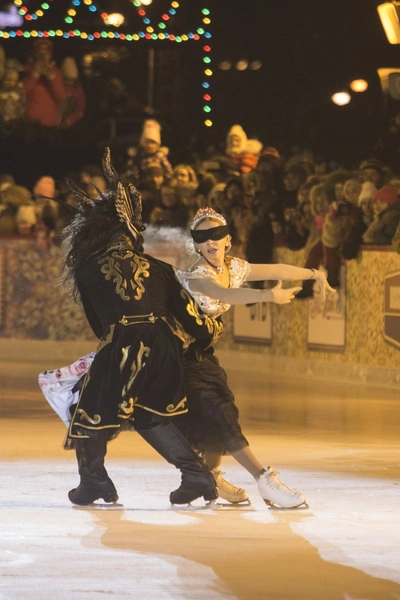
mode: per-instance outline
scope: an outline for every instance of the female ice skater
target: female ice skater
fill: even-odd
[[[246,491],[231,484],[222,478],[221,461],[224,450],[228,452],[257,480],[260,494],[267,503],[287,508],[296,507],[306,502],[303,494],[290,488],[281,482],[272,467],[264,468],[253,454],[242,432],[238,419],[238,410],[234,402],[234,397],[227,383],[226,372],[221,368],[212,348],[202,351],[194,341],[188,352],[184,353],[184,375],[188,399],[191,404],[189,414],[179,424],[193,444],[204,456],[205,462],[215,477],[219,490],[219,496],[231,502],[242,502],[248,499]],[[188,242],[188,249],[199,256],[187,271],[177,271],[177,277],[205,313],[218,318],[234,304],[251,303],[268,300],[280,289],[281,280],[304,280],[313,279],[318,282],[323,300],[328,292],[334,292],[322,272],[283,264],[250,264],[244,260],[229,256],[230,240],[229,230],[225,218],[210,208],[202,208],[196,214],[191,225],[191,238]],[[271,290],[258,290],[241,287],[246,281],[279,280],[279,285]]]

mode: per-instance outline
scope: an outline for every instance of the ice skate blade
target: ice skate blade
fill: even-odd
[[[309,509],[309,506],[307,502],[303,502],[302,504],[292,507],[285,508],[275,504],[272,502],[265,499],[263,499],[264,501],[271,510],[283,511],[300,510],[304,510]]]
[[[170,507],[174,510],[195,511],[204,510],[215,507],[216,500],[212,500],[210,501],[206,501],[206,505],[199,505],[197,506],[190,503],[184,504],[175,504],[171,503]]]
[[[120,510],[124,508],[124,505],[120,503],[116,502],[110,503],[102,503],[92,502],[94,503],[83,505],[73,505],[72,508],[76,510],[88,509],[93,510],[93,509],[98,510]]]
[[[225,508],[241,508],[245,507],[250,506],[252,505],[251,501],[248,497],[247,499],[239,502],[234,502],[224,501],[226,502],[220,501],[224,499],[218,499],[216,503],[217,506]]]

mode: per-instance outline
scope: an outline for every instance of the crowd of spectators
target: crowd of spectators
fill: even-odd
[[[157,120],[149,118],[144,120],[137,147],[128,146],[123,156],[118,156],[118,169],[124,178],[138,187],[142,194],[144,223],[159,228],[178,228],[188,230],[192,217],[201,206],[211,206],[227,218],[232,238],[233,253],[255,263],[268,263],[272,261],[274,247],[285,246],[292,250],[304,249],[306,267],[317,268],[322,265],[327,271],[329,283],[334,287],[340,286],[340,267],[343,261],[355,259],[363,245],[391,245],[400,253],[400,166],[397,172],[376,157],[365,157],[351,168],[316,157],[310,150],[289,151],[262,144],[258,139],[249,139],[241,124],[232,125],[219,149],[209,148],[205,156],[188,156],[187,163],[171,164],[169,150],[162,145],[161,126]],[[4,123],[20,119],[40,123],[44,128],[69,127],[80,121],[85,113],[85,96],[74,59],[67,57],[59,70],[53,58],[53,46],[50,40],[41,38],[35,41],[26,64],[22,66],[14,59],[8,59],[0,47],[0,118]],[[67,176],[76,181],[89,196],[95,197],[107,188],[100,166],[87,164],[76,173],[66,173],[63,180],[57,181],[46,172],[29,189],[15,181],[12,174],[0,173],[0,235],[39,235],[50,243],[58,243],[60,231],[74,213],[74,198],[64,181]],[[299,297],[312,295],[312,286],[305,283]]]
[[[60,68],[56,65],[53,54],[54,50],[52,41],[47,38],[38,38],[33,44],[25,65],[18,59],[7,57],[3,48],[0,46],[0,123],[9,124],[22,121],[40,124],[45,127],[69,127],[76,124],[85,115],[86,101],[85,93],[79,79],[79,72],[75,59],[71,57],[65,57]]]
[[[194,164],[170,164],[168,149],[162,146],[160,124],[152,118],[144,121],[138,148],[129,148],[120,170],[123,177],[138,187],[142,194],[144,222],[149,225],[188,230],[193,214],[202,206],[210,206],[225,215],[230,226],[233,253],[255,263],[272,262],[274,247],[285,246],[292,250],[305,249],[306,267],[317,268],[321,265],[326,269],[330,285],[339,287],[340,267],[344,261],[355,259],[362,245],[393,245],[396,251],[400,251],[400,175],[375,158],[365,158],[352,171],[313,157],[312,152],[303,149],[284,157],[275,147],[262,145],[258,140],[249,140],[241,125],[233,125],[227,134],[224,152],[211,154]],[[0,235],[32,235],[39,231],[57,243],[59,232],[73,214],[74,198],[63,181],[57,182],[49,174],[40,177],[31,190],[15,182],[11,174],[1,174],[0,179]],[[106,189],[106,182],[99,165],[85,165],[78,173],[65,175],[73,178],[89,196],[94,197]],[[299,297],[312,295],[312,288],[305,283]]]

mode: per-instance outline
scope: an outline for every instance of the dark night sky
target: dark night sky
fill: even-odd
[[[232,119],[241,123],[247,128],[249,134],[260,135],[265,142],[280,143],[293,139],[293,128],[297,129],[301,138],[311,128],[311,138],[320,142],[323,147],[330,144],[333,150],[352,145],[371,145],[385,118],[383,101],[376,69],[380,67],[400,67],[400,47],[390,45],[387,41],[376,10],[379,0],[336,0],[330,3],[319,0],[265,0],[245,2],[231,0],[227,2],[214,2],[214,54],[217,59],[261,58],[264,67],[259,72],[216,72],[215,89],[217,121],[227,127]],[[331,93],[345,86],[355,77],[365,77],[370,83],[369,91],[362,97],[355,98],[348,107],[337,109],[330,101]],[[393,113],[397,106],[389,106]]]
[[[180,0],[179,26],[184,32],[201,25],[200,9],[206,5],[211,9],[213,39],[212,118],[215,126],[207,134],[223,140],[232,123],[242,123],[249,136],[257,136],[266,144],[274,144],[281,148],[297,142],[312,145],[323,153],[359,153],[372,147],[387,120],[388,113],[400,112],[399,101],[384,101],[376,71],[377,67],[400,67],[400,46],[392,46],[387,42],[376,8],[380,0],[250,0]],[[204,132],[201,98],[202,63],[195,45],[164,44],[156,42],[159,63],[164,62],[168,71],[168,52],[182,53],[183,84],[182,97],[190,116],[188,122]],[[145,44],[126,44],[131,56],[125,67],[129,82],[139,90],[145,89],[143,75],[147,49]],[[364,77],[371,83],[368,92],[355,98],[348,107],[336,108],[330,100],[331,93],[346,85],[355,77]],[[242,58],[263,60],[261,71],[222,71],[217,67],[220,60],[238,60]],[[57,39],[58,58],[73,51],[78,55],[94,48],[95,43]],[[31,40],[0,41],[10,55],[18,53],[23,57],[31,44]],[[158,12],[171,6],[169,0],[154,0],[148,11]],[[128,7],[138,17],[128,0],[98,0],[98,5],[109,8],[114,1]],[[71,0],[55,0],[54,4],[62,15],[71,4]],[[40,6],[40,0],[31,0],[30,7]],[[172,130],[177,125],[169,115]],[[166,75],[163,85],[169,83]]]

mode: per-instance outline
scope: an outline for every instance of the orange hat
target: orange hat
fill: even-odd
[[[240,155],[240,171],[243,173],[248,173],[255,169],[257,166],[258,162],[258,158],[257,156],[253,154],[248,152],[245,152]]]

